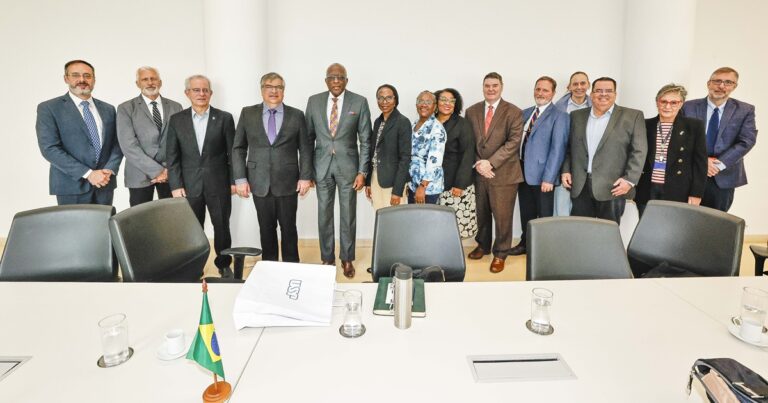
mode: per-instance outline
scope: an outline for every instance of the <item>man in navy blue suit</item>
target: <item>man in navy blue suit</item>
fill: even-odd
[[[92,64],[82,60],[74,60],[65,64],[64,80],[70,89],[67,94],[44,102],[38,105],[36,127],[39,147],[44,158],[50,162],[49,183],[49,191],[51,195],[56,195],[58,204],[94,204],[111,205],[116,184],[116,177],[122,156],[116,136],[116,114],[114,106],[91,97],[95,82],[95,73]]]
[[[568,141],[570,121],[568,113],[552,103],[556,88],[556,81],[550,77],[544,76],[536,80],[534,92],[535,105],[523,111],[524,128],[520,151],[520,160],[524,178],[524,182],[519,185],[518,194],[522,231],[520,242],[509,251],[510,255],[526,254],[526,228],[529,221],[536,218],[552,216],[554,207],[554,187],[560,184],[559,173],[565,154]]]
[[[714,71],[707,83],[709,93],[706,98],[687,101],[682,108],[685,116],[701,119],[705,122],[707,143],[708,163],[707,182],[701,205],[727,212],[732,204],[735,188],[747,184],[747,180],[743,159],[756,142],[757,131],[755,121],[755,106],[729,97],[731,92],[737,87],[739,76],[737,71],[729,67],[721,67]]]

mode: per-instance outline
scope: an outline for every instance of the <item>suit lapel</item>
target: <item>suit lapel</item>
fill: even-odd
[[[485,139],[487,139],[493,131],[497,123],[502,120],[503,114],[507,113],[507,109],[505,106],[505,101],[501,98],[493,114],[490,125],[489,125],[488,129],[484,135]],[[482,118],[482,127],[484,127],[484,123],[485,115]]]
[[[343,102],[342,109],[340,112],[339,118],[336,135],[338,136],[343,123],[348,115],[351,109],[351,102],[352,100],[349,93],[345,93],[345,98]]]
[[[82,133],[90,145],[90,135],[82,114],[81,113],[81,107],[73,102],[69,94],[65,94],[62,98],[63,102],[65,103],[65,107],[69,109],[71,113],[79,118],[78,123]]]
[[[717,138],[715,139],[717,143],[723,136],[724,130],[727,125],[732,117],[737,107],[733,100],[729,100],[726,104],[722,115],[720,119]]]
[[[330,92],[326,91],[324,97],[322,97],[323,101],[319,106],[321,109],[321,114],[323,123],[330,138],[330,133],[328,115],[328,103],[331,96]]]
[[[654,135],[647,139],[647,151],[646,158],[650,163],[652,168],[655,160],[656,148],[656,136],[658,135],[658,131],[659,117],[657,116],[651,119],[651,125]],[[675,128],[673,124],[672,132],[674,134]],[[677,119],[674,123],[677,124]]]
[[[190,108],[183,110],[182,113],[186,114],[186,118],[182,119],[181,122],[184,125],[178,131],[179,136],[184,136],[189,137],[180,142],[182,145],[187,144],[193,144],[196,152],[200,155],[200,145],[198,144],[197,137],[194,127],[193,117],[194,109]],[[210,117],[209,122],[210,124]]]
[[[154,119],[150,113],[149,109],[147,105],[144,101],[141,95],[139,95],[136,99],[136,104],[135,102],[136,107],[143,111],[143,114],[148,118],[150,122],[154,123]]]
[[[619,105],[615,105],[613,111],[610,116],[608,124],[600,140],[596,149],[597,154],[607,140],[607,135],[612,132],[621,117],[623,110]]]
[[[167,125],[168,121],[170,117],[170,103],[166,101],[162,103],[163,116],[162,121],[162,128],[164,129]]]
[[[552,114],[552,108],[555,104],[550,104],[547,108],[537,119],[530,134],[531,139],[535,135],[540,127],[549,119]]]
[[[216,134],[216,130],[218,123],[218,111],[212,107],[210,107],[209,119],[208,120],[202,149],[204,153],[215,135]]]

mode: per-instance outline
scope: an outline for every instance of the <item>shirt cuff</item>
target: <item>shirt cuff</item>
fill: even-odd
[[[717,168],[721,171],[726,169],[726,165],[720,161],[718,161],[718,162],[714,164]]]
[[[235,185],[239,185],[246,184],[248,183],[246,178],[237,178],[239,179],[235,179]]]
[[[82,177],[82,178],[87,180],[89,176],[93,171],[90,168]]]

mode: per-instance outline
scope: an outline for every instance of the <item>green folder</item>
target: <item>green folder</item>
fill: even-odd
[[[374,314],[379,315],[394,316],[394,306],[386,300],[388,289],[392,283],[392,277],[380,277],[373,309]],[[424,279],[413,279],[413,294],[412,317],[426,317],[425,299],[424,284]]]

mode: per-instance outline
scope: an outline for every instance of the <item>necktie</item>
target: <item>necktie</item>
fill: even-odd
[[[162,119],[159,111],[157,107],[157,103],[156,101],[152,101],[151,103],[152,107],[152,113],[154,122],[157,127],[159,132],[162,133]]]
[[[709,156],[715,156],[714,149],[719,128],[719,109],[715,108],[709,121],[706,133],[706,140],[707,152]]]
[[[98,161],[101,151],[101,143],[96,122],[95,118],[91,112],[89,108],[89,101],[82,101],[80,104],[83,109],[83,117],[89,133],[89,138],[94,150],[95,161],[99,162]]]
[[[521,159],[524,159],[525,155],[525,148],[535,123],[539,115],[539,108],[537,107],[534,112],[532,116],[529,124],[527,129],[524,134],[524,137],[521,148]]]
[[[485,132],[486,136],[493,117],[493,106],[489,105],[486,115],[485,120]]]
[[[270,144],[273,144],[275,140],[277,135],[276,122],[276,115],[277,109],[268,109],[270,114],[268,120],[268,133],[267,133]]]
[[[338,98],[332,98],[333,103],[331,111],[329,128],[330,130],[331,137],[335,137],[338,124],[338,103],[337,105]]]

